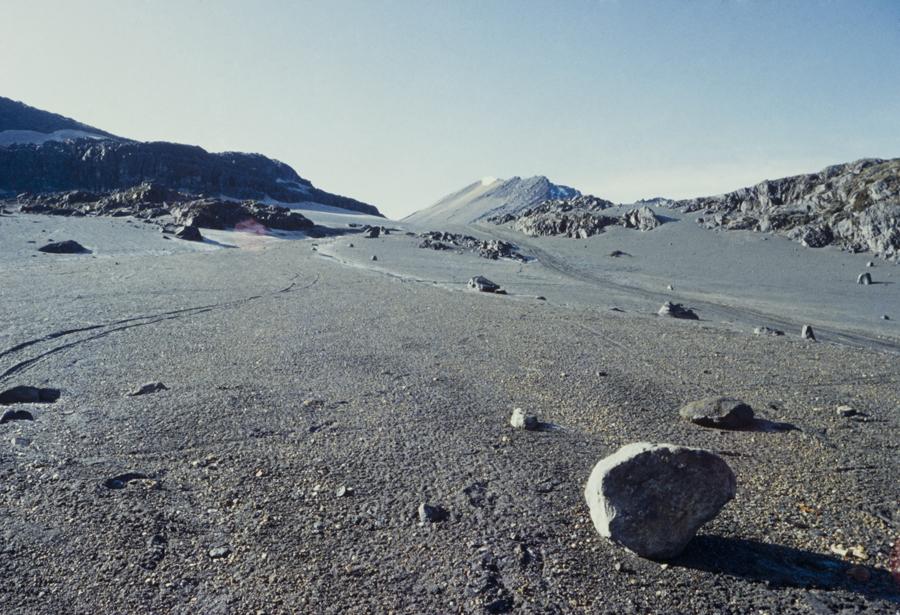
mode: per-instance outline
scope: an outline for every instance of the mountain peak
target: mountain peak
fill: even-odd
[[[527,208],[549,199],[571,198],[581,194],[577,189],[554,183],[545,176],[524,177],[516,176],[503,180],[492,177],[485,177],[443,198],[433,205],[408,216],[407,221],[423,225],[466,224],[478,221],[489,216],[511,213]]]

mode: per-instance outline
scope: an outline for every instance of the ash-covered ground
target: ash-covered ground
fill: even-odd
[[[372,239],[351,235],[317,240],[212,231],[204,244],[167,240],[146,225],[118,219],[72,219],[15,214],[0,217],[0,390],[21,384],[60,390],[57,402],[3,406],[32,416],[0,423],[0,611],[7,613],[782,613],[897,612],[900,588],[890,574],[890,552],[898,538],[898,423],[900,416],[897,265],[832,250],[812,251],[778,238],[713,232],[673,220],[647,233],[617,229],[586,240],[528,238],[485,226],[463,231],[513,241],[531,261],[489,260],[470,254],[419,249],[419,239],[397,231]],[[677,559],[664,564],[636,558],[596,534],[582,494],[592,466],[622,445],[641,440],[703,447],[722,455],[737,475],[737,495]],[[754,430],[728,431],[703,428],[678,418],[682,404],[709,395],[734,395],[752,404],[760,420]],[[696,308],[699,322],[659,318],[655,310],[667,299]],[[78,240],[90,254],[52,255],[35,251],[50,238]],[[517,406],[548,424],[540,431],[513,430],[507,421]],[[482,274],[509,290],[507,297],[467,291],[465,281]],[[424,502],[447,510],[446,521],[421,523],[416,510]],[[784,337],[753,336],[760,324],[785,329]],[[129,397],[140,384],[159,381],[167,389]],[[813,324],[820,342],[799,339],[801,324]],[[880,284],[856,286],[856,275],[867,269]]]

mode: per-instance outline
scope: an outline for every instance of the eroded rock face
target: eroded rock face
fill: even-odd
[[[834,245],[853,252],[869,251],[883,258],[900,259],[900,160],[865,159],[854,162],[829,167],[818,173],[767,181],[723,195],[678,201],[671,205],[687,212],[702,211],[706,214],[699,223],[709,228],[723,228],[727,230],[750,230],[780,234],[813,248]]]
[[[139,142],[115,139],[80,139],[65,141],[51,141],[41,144],[17,144],[0,147],[0,191],[42,193],[82,190],[104,193],[126,189],[149,182],[174,190],[191,194],[222,195],[236,199],[263,199],[270,197],[279,201],[292,203],[308,201],[373,215],[381,215],[374,206],[317,189],[307,180],[301,177],[288,165],[261,155],[232,152],[210,153],[199,147],[165,142]]]
[[[636,443],[625,446],[599,462],[593,469],[584,492],[594,526],[601,535],[642,557],[662,560],[676,557],[681,553],[702,525],[714,518],[725,504],[735,497],[737,479],[725,461],[713,452],[667,444]]]

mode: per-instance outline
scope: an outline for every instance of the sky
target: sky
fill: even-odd
[[[375,204],[390,217],[399,218],[485,176],[541,176],[601,197],[624,203],[655,195],[679,198],[717,193],[862,157],[900,157],[900,0],[515,0],[339,0],[305,1],[149,0],[0,0],[0,94],[132,139],[193,143],[212,151],[255,151],[288,163],[318,187]]]

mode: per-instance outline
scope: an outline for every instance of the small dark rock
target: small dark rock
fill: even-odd
[[[658,315],[663,316],[680,319],[699,320],[699,318],[695,312],[690,308],[686,308],[683,304],[670,302],[666,302],[658,311]]]
[[[815,341],[816,339],[813,329],[810,325],[803,325],[801,329],[801,335],[800,333],[801,338],[810,340]]]
[[[31,413],[24,410],[7,410],[0,418],[0,424],[3,424],[14,421],[19,421],[24,420],[33,421],[34,417]]]
[[[179,228],[175,233],[175,237],[188,241],[202,242],[203,238],[198,227],[192,225],[188,225]]]
[[[137,396],[155,393],[160,391],[169,390],[162,382],[150,382],[142,385],[138,388],[128,393],[127,396]]]
[[[740,400],[726,397],[710,397],[686,404],[680,411],[681,417],[698,425],[723,429],[740,429],[752,425],[754,418],[754,411],[750,405]]]
[[[432,505],[425,503],[421,503],[418,508],[418,516],[421,523],[432,523],[444,521],[449,517],[448,512],[443,508],[437,505]]]
[[[90,253],[90,251],[79,243],[73,240],[64,240],[66,241],[55,242],[51,242],[39,248],[38,251],[46,253],[59,254],[83,254]]]
[[[20,403],[54,403],[60,398],[60,392],[58,389],[48,388],[40,388],[22,385],[14,387],[0,393],[0,405],[8,405]]]
[[[496,293],[500,290],[500,286],[493,282],[482,276],[476,276],[468,280],[467,285],[470,289],[474,289],[481,292]]]

